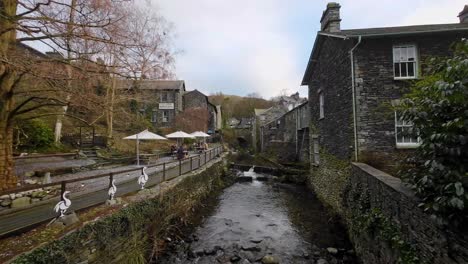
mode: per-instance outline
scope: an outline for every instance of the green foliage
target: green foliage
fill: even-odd
[[[19,142],[17,142],[21,148],[35,150],[51,146],[54,141],[54,133],[50,127],[46,123],[39,119],[30,120],[23,122],[19,122]]]
[[[201,205],[204,199],[222,189],[232,182],[225,177],[223,164],[220,162],[200,173],[183,179],[169,191],[162,195],[131,204],[110,216],[103,218],[98,221],[85,225],[81,228],[64,236],[17,258],[12,263],[22,264],[31,263],[45,263],[49,264],[86,262],[93,257],[92,263],[147,263],[153,247],[157,247],[156,242],[174,233],[174,229],[178,229],[180,225],[185,224],[187,217],[195,212],[196,207]],[[92,248],[94,253],[89,253]]]
[[[430,75],[418,82],[404,99],[402,105],[403,119],[413,123],[422,141],[416,156],[408,160],[410,165],[403,172],[406,181],[412,185],[422,201],[420,206],[432,214],[442,223],[446,224],[451,223],[457,225],[467,221],[468,189],[468,40],[464,39],[456,45],[454,55],[450,58],[432,61]]]
[[[417,264],[421,263],[420,259],[416,256],[416,251],[411,244],[407,243],[403,238],[401,234],[400,228],[384,215],[382,213],[379,209],[374,208],[364,213],[358,215],[355,220],[356,224],[356,228],[361,232],[364,230],[375,235],[390,244],[392,248],[398,250],[399,254],[398,262],[404,264]]]

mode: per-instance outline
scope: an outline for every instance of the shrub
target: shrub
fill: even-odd
[[[412,122],[420,137],[421,144],[417,151],[417,155],[409,160],[411,165],[404,172],[404,176],[407,182],[411,184],[422,200],[421,205],[426,211],[430,212],[445,224],[450,223],[459,224],[467,221],[468,188],[468,41],[465,39],[456,45],[454,55],[450,58],[431,62],[431,74],[417,83],[403,101],[402,108],[404,120]]]
[[[23,122],[19,122],[20,135],[19,138],[19,146],[26,149],[31,149],[36,150],[42,148],[46,148],[52,145],[54,141],[54,133],[50,127],[43,121],[39,119],[30,120]]]

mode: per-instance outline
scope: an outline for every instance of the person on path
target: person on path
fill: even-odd
[[[184,149],[182,145],[180,146],[179,147],[177,151],[177,157],[179,160],[183,159],[185,155],[184,153]]]

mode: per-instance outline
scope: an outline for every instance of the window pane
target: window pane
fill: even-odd
[[[407,63],[400,63],[401,67],[401,77],[407,77]]]
[[[415,61],[416,59],[416,47],[414,46],[409,46],[407,49],[407,60],[410,61]]]
[[[394,75],[395,77],[399,77],[401,76],[400,74],[399,67],[400,69],[399,64],[400,63],[394,63]]]
[[[400,61],[402,62],[407,61],[408,55],[407,57],[407,52],[408,48],[406,47],[402,47],[401,50],[400,57]]]
[[[413,77],[415,76],[415,63],[413,62],[409,63],[408,64],[408,76]]]
[[[398,47],[394,47],[393,50],[393,58],[394,62],[399,62],[400,60],[400,48]]]

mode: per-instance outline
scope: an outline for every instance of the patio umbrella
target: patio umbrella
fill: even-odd
[[[167,139],[161,136],[151,132],[147,129],[135,135],[125,137],[124,139],[129,139],[136,140],[137,158],[137,164],[139,167],[139,140],[167,140]]]
[[[205,138],[209,137],[211,136],[201,131],[197,131],[190,134],[191,135],[197,138],[203,138],[205,142]]]
[[[177,139],[177,144],[179,147],[179,139],[190,138],[195,138],[195,137],[189,134],[182,131],[179,131],[166,135],[166,138],[175,139]]]

